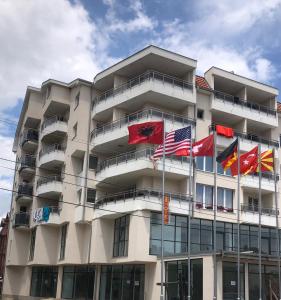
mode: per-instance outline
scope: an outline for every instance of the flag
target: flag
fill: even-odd
[[[262,153],[261,154],[261,171],[264,172],[273,172],[274,164],[273,150],[267,150]],[[259,171],[259,165],[258,158],[255,162],[255,163],[247,172],[247,174],[255,172],[254,173],[260,172]]]
[[[169,155],[173,154],[178,155],[177,153],[181,153],[183,151],[187,151],[190,149],[191,141],[191,126],[188,126],[168,133],[165,138],[165,155]],[[156,149],[152,158],[155,159],[153,160],[158,159],[163,156],[163,144],[159,146]]]
[[[162,144],[163,142],[163,135],[164,125],[163,121],[156,121],[154,122],[147,122],[139,124],[128,126],[129,135],[129,139],[128,143],[131,144],[149,143],[150,144]]]
[[[214,136],[212,135],[209,136],[203,139],[192,144],[192,154],[194,157],[197,156],[213,156],[214,152]]]
[[[251,150],[249,152],[245,153],[240,156],[240,174],[246,175],[250,173],[255,172],[255,168],[258,164],[258,145]],[[231,170],[232,176],[234,176],[238,174],[238,162],[236,161],[233,165],[232,163]]]
[[[221,126],[223,125],[216,125],[216,131],[218,135],[220,135],[224,136],[228,138],[233,138],[234,134],[234,132],[232,128]]]
[[[217,156],[216,161],[221,164],[224,170],[226,170],[233,165],[238,158],[237,156],[238,140],[237,138],[236,140],[222,152]]]

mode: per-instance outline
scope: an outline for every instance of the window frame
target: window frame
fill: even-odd
[[[198,209],[204,208],[205,209],[213,209],[213,205],[214,199],[213,200],[214,194],[214,188],[213,186],[200,183],[196,183],[196,199],[199,199],[198,198],[197,191],[199,186],[201,186],[203,188],[202,201],[203,202],[199,202],[196,200],[195,207]],[[211,206],[210,204],[206,205],[206,187],[211,188],[212,190],[212,197]]]
[[[204,113],[205,115],[204,111],[205,113],[204,109],[199,109],[198,107],[197,111],[197,119],[204,120]],[[198,115],[202,114],[202,116],[198,116]]]
[[[79,90],[75,97],[74,102],[74,110],[77,110],[75,109],[79,106],[80,100],[80,90]]]
[[[77,121],[73,126],[73,135],[72,140],[73,140],[77,137],[78,123]]]
[[[34,227],[31,231],[30,245],[29,252],[29,261],[33,261],[34,257],[35,249],[36,237],[36,233],[37,227]]]
[[[129,233],[130,215],[126,215],[121,217],[114,220],[114,227],[113,248],[113,257],[124,257],[128,256],[129,235]]]
[[[221,187],[217,187],[217,202],[219,197],[219,192],[222,191],[223,193],[222,205],[218,205],[218,201],[217,204],[217,209],[218,211],[233,212],[233,206],[234,194],[234,190],[232,189]],[[231,192],[232,196],[231,203],[232,201],[232,203],[231,207],[227,207],[226,203],[227,199],[226,196],[227,192]]]
[[[67,238],[68,228],[68,224],[67,223],[65,224],[61,227],[60,246],[59,261],[60,259],[60,261],[65,259],[66,240]]]

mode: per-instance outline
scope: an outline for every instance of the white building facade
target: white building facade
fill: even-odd
[[[278,163],[280,129],[277,103],[278,89],[215,67],[208,70],[203,77],[197,76],[195,60],[153,46],[149,46],[96,75],[93,82],[77,79],[68,84],[51,79],[43,82],[41,88],[28,87],[14,140],[14,151],[17,156],[11,211],[12,226],[10,227],[3,292],[3,299],[39,299],[43,298],[115,300],[152,300],[160,298],[161,211],[162,166],[161,160],[154,165],[150,159],[154,145],[128,145],[128,125],[157,120],[165,120],[166,132],[191,125],[194,139],[199,140],[209,135],[216,124],[234,128],[235,137],[240,136],[242,154],[261,143],[261,150],[274,149]],[[199,158],[196,162],[196,175],[191,171],[195,201],[188,202],[190,163],[187,157],[170,157],[166,159],[165,191],[170,197],[170,222],[164,229],[165,300],[187,299],[187,248],[188,218],[191,217],[191,300],[213,300],[214,279],[213,274],[214,207],[213,203],[214,177],[212,158]],[[232,177],[218,166],[217,197],[217,299],[237,299],[237,196],[240,192],[241,206],[240,246],[241,252],[241,299],[254,300],[259,297],[258,280],[258,177],[250,175],[241,177],[241,189],[237,191],[237,178]],[[276,219],[280,205],[278,184],[278,208],[275,204],[275,188],[273,174],[264,174],[262,178],[262,236],[262,271],[264,300],[278,295],[278,258]],[[219,136],[217,140],[218,151],[222,151],[234,140]]]

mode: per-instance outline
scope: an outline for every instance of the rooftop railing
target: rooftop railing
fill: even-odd
[[[109,167],[118,165],[118,164],[134,160],[143,159],[150,159],[153,155],[155,150],[151,148],[147,149],[145,149],[141,150],[128,152],[117,156],[112,157],[103,161],[99,163],[98,164],[96,172],[99,172]],[[178,161],[183,163],[184,162],[189,162],[189,157],[181,156],[170,156],[165,158]]]
[[[94,129],[91,133],[91,138],[95,137],[101,134],[108,133],[106,132],[112,131],[123,126],[128,126],[130,123],[139,121],[140,120],[153,118],[157,118],[161,120],[165,119],[164,120],[179,124],[183,126],[190,124],[195,124],[195,123],[194,119],[188,118],[181,115],[176,114],[166,113],[156,109],[146,109],[129,115],[116,121],[105,124]]]
[[[45,119],[41,126],[41,131],[45,128],[53,124],[58,122],[62,122],[66,123],[66,119],[62,116],[52,116],[52,117]]]
[[[66,145],[62,144],[54,144],[46,146],[45,146],[40,150],[39,154],[39,158],[45,154],[46,154],[57,151],[65,151],[66,147]]]
[[[242,133],[235,130],[234,131],[234,135],[243,139],[245,139],[259,143],[261,143],[270,146],[279,147],[279,143],[277,140],[265,138],[266,137],[261,137],[256,134],[252,133]],[[215,125],[217,124],[213,124],[209,126],[209,131],[211,132],[215,130]]]
[[[97,199],[95,205],[95,207],[99,207],[101,205],[106,204],[111,202],[124,201],[129,200],[127,199],[143,198],[147,200],[151,198],[157,198],[162,199],[162,193],[161,191],[153,190],[127,190],[129,191],[125,191],[108,195],[106,195],[103,197]],[[187,202],[192,198],[190,198],[185,194],[184,194],[165,193],[165,195],[169,196],[171,200],[175,200],[180,202],[182,201]]]
[[[245,212],[258,213],[259,213],[259,207],[255,205],[253,205],[241,204],[241,211]],[[279,210],[277,211],[273,208],[261,208],[261,213],[266,215],[275,216],[276,216],[276,211],[279,216]]]
[[[52,175],[50,176],[42,177],[38,179],[37,183],[37,187],[39,187],[39,186],[53,182],[62,182],[62,177],[59,175]]]
[[[255,103],[247,101],[236,96],[231,95],[220,91],[213,91],[214,94],[216,98],[223,100],[227,102],[245,107],[261,112],[275,116],[276,116],[277,112],[275,109],[262,105]]]
[[[150,70],[146,72],[129,80],[116,88],[112,88],[112,89],[106,91],[94,99],[93,106],[103,101],[106,101],[108,98],[124,92],[125,91],[143,83],[144,82],[151,80],[155,80],[170,84],[171,85],[185,89],[193,90],[193,84],[181,79],[165,74],[156,71]]]

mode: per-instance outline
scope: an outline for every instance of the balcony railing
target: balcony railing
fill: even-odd
[[[54,144],[46,146],[40,150],[39,154],[39,158],[45,154],[47,154],[57,151],[65,151],[66,147],[66,145],[62,144]]]
[[[20,184],[18,188],[18,190],[17,197],[28,196],[28,197],[32,197],[33,195],[33,185],[27,184]]]
[[[99,163],[98,164],[96,172],[99,172],[109,167],[119,165],[117,164],[123,163],[129,161],[141,159],[150,159],[153,155],[155,150],[150,148],[149,149],[145,149],[137,151],[128,152],[105,160]],[[170,156],[166,158],[168,159],[172,159],[183,163],[184,162],[189,162],[189,157],[179,156]]]
[[[177,123],[183,126],[190,124],[195,124],[195,120],[190,118],[185,117],[177,114],[166,113],[156,109],[145,109],[147,110],[138,111],[116,121],[105,124],[94,129],[91,133],[91,138],[95,137],[101,134],[103,134],[107,132],[112,131],[123,126],[127,126],[131,124],[130,123],[139,121],[145,119],[155,118],[162,119],[169,121],[173,123]]]
[[[103,93],[99,96],[94,99],[93,105],[95,105],[103,101],[106,101],[109,97],[114,96],[143,83],[143,82],[151,80],[156,80],[176,86],[182,88],[192,90],[193,88],[193,84],[181,79],[165,74],[155,71],[150,70],[128,81],[116,88],[113,88]]]
[[[162,199],[162,193],[161,191],[153,190],[129,190],[127,191],[121,192],[108,195],[105,196],[97,199],[95,205],[95,207],[112,202],[123,201],[125,201],[129,199],[141,197],[149,201],[150,198],[157,198]],[[175,200],[180,202],[182,201],[187,202],[191,199],[185,194],[164,193],[166,194],[165,195],[169,196],[171,200]]]
[[[22,145],[27,142],[30,141],[34,142],[38,142],[38,131],[35,129],[25,129],[22,134],[21,139],[21,143]]]
[[[29,227],[30,223],[30,213],[26,212],[19,212],[21,213],[16,213],[14,217],[14,221],[13,226],[16,227],[24,226],[25,227]]]
[[[243,139],[245,139],[259,143],[261,143],[270,146],[279,147],[279,143],[277,140],[261,137],[253,133],[242,133],[234,130],[234,135]],[[213,124],[209,126],[209,132],[211,132],[215,130],[215,125],[217,124]]]
[[[62,177],[59,175],[53,175],[44,177],[38,179],[37,183],[37,187],[38,187],[45,184],[53,182],[62,182]]]
[[[251,205],[243,204],[241,206],[241,211],[245,212],[258,213],[259,213],[259,207],[255,205]],[[277,212],[276,209],[270,208],[261,208],[261,212],[262,214],[267,215],[276,216],[276,212],[279,216],[279,209]]]
[[[41,126],[41,131],[45,128],[53,124],[58,122],[62,122],[66,123],[66,121],[64,117],[62,116],[55,116],[51,117],[47,119],[45,119]]]
[[[220,91],[213,91],[214,94],[216,98],[223,100],[230,103],[239,105],[251,109],[268,114],[275,116],[276,116],[277,112],[275,109],[262,105],[260,105],[256,103],[250,102],[240,98],[239,97],[224,93]]]
[[[19,168],[20,170],[24,168],[35,168],[36,164],[36,157],[32,155],[26,155],[19,159]]]

